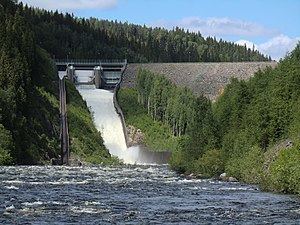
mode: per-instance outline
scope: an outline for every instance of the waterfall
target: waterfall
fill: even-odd
[[[100,131],[104,141],[105,146],[106,146],[111,154],[118,157],[126,163],[135,163],[136,161],[133,152],[131,152],[127,151],[127,147],[122,125],[121,120],[115,109],[113,102],[113,92],[106,90],[100,89],[96,89],[94,85],[78,85],[77,89],[80,93],[86,102],[92,113],[95,125],[98,131]]]
[[[95,88],[95,85],[90,85],[83,84],[75,86],[78,90],[82,97],[86,102],[93,116],[94,123],[98,131],[100,131],[105,145],[111,154],[117,157],[127,164],[141,164],[166,163],[168,158],[169,158],[169,154],[151,152],[139,146],[136,146],[128,148],[127,147],[122,124],[121,119],[115,109],[113,101],[113,91],[98,89]],[[81,71],[76,71],[76,75],[79,82],[89,82],[90,78],[93,74],[93,71]]]

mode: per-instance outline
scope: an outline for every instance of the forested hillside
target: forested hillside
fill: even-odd
[[[31,8],[20,4],[18,7],[21,13],[27,21],[32,26],[39,45],[50,53],[52,57],[61,58],[94,58],[117,59],[127,58],[129,62],[218,62],[222,61],[227,62],[250,61],[267,61],[271,59],[255,50],[248,49],[244,46],[239,45],[210,37],[204,38],[200,33],[196,33],[185,31],[177,27],[169,31],[162,28],[150,28],[149,27],[114,21],[101,20],[94,18],[87,19],[77,18],[68,13],[64,14]]]
[[[56,69],[51,58],[106,58],[110,59],[121,58],[127,58],[131,61],[140,62],[217,61],[263,61],[269,59],[258,52],[224,41],[218,41],[213,38],[203,38],[200,33],[193,33],[177,28],[171,31],[159,28],[149,28],[137,25],[93,19],[81,19],[69,14],[64,14],[31,8],[11,0],[0,0],[0,128],[0,164],[35,164],[54,157],[58,157],[59,151],[59,123],[57,97],[57,80]],[[71,145],[75,152],[88,158],[99,148],[101,152],[99,161],[110,156],[104,148],[102,140],[96,142],[88,138],[81,138],[85,135],[99,137],[91,122],[92,120],[84,103],[79,104],[80,98],[69,95],[68,102],[70,106],[71,129],[70,133],[74,135],[71,139]],[[82,127],[86,127],[84,135],[79,135],[78,124],[71,118],[77,118]],[[82,148],[83,145],[89,146],[93,149]],[[185,128],[180,127],[179,132]]]
[[[28,20],[24,18],[24,12],[20,6],[16,6],[12,1],[6,1],[0,0],[0,48],[0,165],[23,164],[37,164],[44,163],[52,158],[58,158],[60,153],[59,138],[59,114],[58,91],[58,83],[56,67],[46,51],[39,46],[39,42]],[[72,152],[91,162],[101,162],[110,160],[110,156],[108,152],[104,147],[102,138],[93,125],[91,116],[85,104],[73,86],[68,86],[68,106],[70,123],[71,143],[71,148]],[[89,150],[81,146],[85,146],[83,145],[89,146]]]
[[[139,72],[137,81],[138,101],[148,112],[153,119],[167,124],[173,135],[180,138],[177,148],[173,149],[173,155],[170,163],[172,168],[182,173],[197,173],[203,176],[216,176],[225,171],[230,175],[249,183],[258,183],[269,189],[291,193],[300,193],[299,179],[300,175],[300,168],[299,164],[300,158],[300,73],[300,43],[295,50],[288,56],[274,69],[270,68],[256,73],[254,77],[247,81],[232,79],[230,83],[214,104],[204,97],[196,97],[187,89],[176,87],[164,77],[145,70]]]
[[[58,138],[59,130],[58,126],[59,122],[58,112],[52,106],[42,95],[40,91],[45,91],[51,93],[56,93],[55,72],[46,52],[36,45],[34,35],[29,25],[22,16],[19,10],[15,11],[8,7],[0,7],[0,41],[1,45],[0,54],[0,125],[1,129],[0,148],[0,164],[22,163],[27,164],[35,163],[44,158],[49,158],[57,156],[59,146]],[[10,2],[8,6],[13,6]]]

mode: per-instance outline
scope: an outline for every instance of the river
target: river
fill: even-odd
[[[294,196],[273,194],[259,191],[257,187],[238,183],[229,183],[212,180],[187,180],[171,171],[165,165],[157,166],[149,166],[91,167],[64,167],[54,166],[38,167],[34,166],[0,167],[0,224],[7,224],[137,224],[252,224],[300,224],[300,199]]]

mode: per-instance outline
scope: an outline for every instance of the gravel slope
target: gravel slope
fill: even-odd
[[[229,83],[231,77],[235,77],[239,79],[247,79],[253,76],[255,72],[260,69],[264,69],[269,66],[274,68],[277,64],[277,62],[247,62],[229,63],[160,63],[136,64],[128,64],[123,77],[122,87],[134,87],[136,75],[139,69],[140,68],[147,69],[153,72],[165,75],[168,78],[177,85],[189,87],[196,95],[203,94],[212,100],[215,100],[217,96],[221,93],[225,86],[225,85]]]

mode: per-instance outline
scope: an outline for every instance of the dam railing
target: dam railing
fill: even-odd
[[[127,64],[127,59],[54,59],[56,65],[67,65],[71,64],[86,65],[94,65],[111,64]]]

